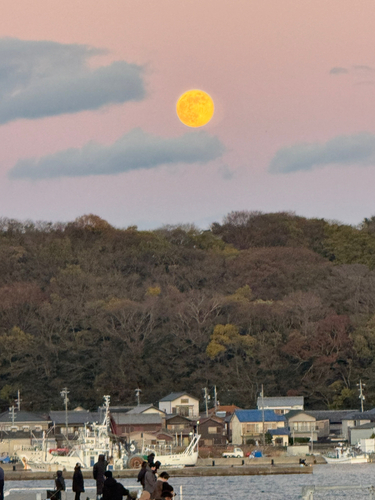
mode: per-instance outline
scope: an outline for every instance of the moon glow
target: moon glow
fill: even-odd
[[[211,119],[214,113],[214,104],[212,99],[209,94],[201,90],[190,90],[181,95],[178,100],[176,108],[177,114],[181,122],[190,127],[200,127],[207,124]]]

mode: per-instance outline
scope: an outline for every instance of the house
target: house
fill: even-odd
[[[284,416],[277,414],[272,410],[236,410],[230,421],[230,427],[233,444],[247,444],[248,439],[253,439],[260,440],[264,431],[265,434],[269,429],[286,428],[286,420]]]
[[[146,446],[149,448],[157,450],[158,452],[163,451],[171,453],[172,448],[175,443],[173,436],[170,435],[164,432],[145,432],[135,431],[130,433],[126,436],[127,442],[134,445],[137,453],[141,453],[144,446]]]
[[[287,420],[288,426],[291,436],[293,440],[300,438],[308,438],[313,441],[318,441],[319,428],[315,417],[311,415],[307,412],[299,410],[293,410],[288,412],[285,416]],[[329,431],[329,423],[328,419],[321,423],[321,428],[320,430],[322,434],[326,434],[328,437]]]
[[[235,411],[240,409],[240,408],[234,405],[219,405],[215,407],[217,408],[212,408],[208,410],[208,414],[211,415],[215,415],[221,418],[228,417],[226,416],[231,416]]]
[[[342,434],[344,439],[351,442],[351,431],[353,428],[361,426],[365,424],[375,422],[375,409],[374,409],[363,412],[355,411],[346,415],[342,420]]]
[[[289,442],[290,433],[289,429],[280,427],[282,428],[273,429],[269,429],[267,432],[272,436],[272,444],[276,446],[284,446],[284,447],[288,446]]]
[[[163,423],[163,419],[160,414],[156,413],[145,414],[113,413],[111,416],[111,420],[113,432],[116,436],[126,438],[129,443],[130,441],[130,436],[135,433],[151,433],[160,432],[164,426]]]
[[[49,426],[49,419],[38,414],[30,412],[24,411],[14,411],[14,422],[12,418],[12,414],[8,411],[0,414],[0,431],[6,431],[10,432],[23,431],[27,433],[36,431],[39,432],[43,431],[47,431]]]
[[[375,435],[375,422],[368,422],[370,423],[363,424],[361,425],[350,429],[350,444],[353,445],[358,445],[361,439],[368,439]]]
[[[276,414],[284,415],[285,414],[292,410],[304,410],[304,396],[297,396],[295,397],[258,397],[257,402],[257,408],[260,409],[270,410],[274,410]]]
[[[176,393],[172,393],[165,397],[159,401],[159,409],[167,414],[176,414],[188,417],[199,417],[199,400],[191,396],[185,392],[178,392]]]
[[[105,415],[98,412],[93,412],[79,409],[81,410],[74,410],[66,412],[64,411],[52,411],[48,414],[50,419],[52,428],[50,433],[53,434],[57,442],[58,446],[62,446],[66,444],[66,440],[73,440],[77,438],[80,430],[82,430],[87,424],[98,423],[102,423]]]
[[[208,416],[210,417],[200,418],[196,421],[197,433],[201,435],[200,442],[201,446],[211,446],[216,445],[225,446],[227,443],[226,429],[224,421],[220,418],[215,416]]]
[[[320,422],[328,420],[329,424],[329,430],[328,435],[321,433],[323,432],[318,431],[318,438],[327,437],[334,439],[344,439],[343,434],[343,418],[351,414],[356,412],[356,410],[310,410],[306,412],[310,415],[315,417],[317,422],[317,426],[320,427]]]
[[[175,433],[179,433],[182,431],[192,432],[194,427],[194,422],[190,419],[181,415],[172,415],[174,414],[166,416],[165,423],[168,432]]]
[[[11,456],[18,450],[25,446],[27,447],[38,444],[38,439],[40,445],[44,432],[48,431],[49,422],[48,418],[35,413],[23,411],[15,411],[13,420],[11,412],[5,412],[0,414],[0,454],[7,454]],[[46,446],[56,447],[56,442],[53,437],[47,436],[48,441]]]

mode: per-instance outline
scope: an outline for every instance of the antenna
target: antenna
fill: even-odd
[[[139,407],[140,403],[140,393],[142,392],[141,389],[137,388],[136,390],[135,388],[135,393],[137,401],[137,404]]]
[[[60,393],[60,395],[64,398],[65,410],[65,419],[66,435],[66,439],[68,439],[68,403],[69,401],[68,396],[69,392],[67,388],[65,387]]]
[[[17,411],[21,411],[21,401],[22,401],[20,397],[20,390],[18,390],[17,393],[17,400],[16,398],[15,402],[17,405]]]
[[[13,404],[13,406],[9,408],[10,415],[12,420],[12,427],[14,427],[14,422],[16,418],[15,411],[15,407]]]

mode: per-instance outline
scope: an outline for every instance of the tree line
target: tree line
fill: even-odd
[[[244,408],[255,407],[262,383],[267,396],[304,395],[307,409],[359,408],[357,382],[366,383],[366,407],[375,407],[375,216],[365,220],[357,227],[321,219],[310,219],[290,213],[267,213],[242,211],[229,213],[222,222],[213,223],[209,230],[201,230],[192,225],[167,226],[151,231],[141,231],[134,227],[118,229],[96,215],[85,215],[70,223],[23,222],[5,218],[0,219],[0,407],[5,411],[21,389],[23,410],[62,409],[61,388],[69,387],[70,407],[96,408],[104,394],[111,394],[111,404],[135,404],[135,388],[142,389],[141,402],[155,402],[170,392],[187,391],[200,398],[203,388],[216,385],[221,404],[235,404]]]

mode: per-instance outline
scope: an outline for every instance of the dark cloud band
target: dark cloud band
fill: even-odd
[[[280,149],[271,161],[269,167],[270,173],[286,173],[311,170],[315,168],[332,164],[341,165],[359,165],[364,166],[371,165],[375,165],[375,135],[368,133],[361,133],[356,135],[346,136],[339,136],[324,143],[303,143]]]
[[[34,180],[69,177],[118,174],[134,170],[155,168],[161,165],[183,163],[189,164],[199,162],[206,163],[221,156],[224,151],[224,146],[217,137],[211,136],[203,131],[192,132],[177,138],[162,138],[146,134],[141,129],[136,129],[117,140],[113,145],[105,146],[92,142],[86,145],[81,149],[69,149],[37,159],[27,159],[21,160],[9,171],[9,177],[15,179],[30,179]]]
[[[47,41],[28,41],[6,38],[0,40],[0,125],[20,118],[33,119],[100,108],[104,105],[142,99],[145,94],[142,76],[142,67],[119,60],[107,66],[92,68],[87,64],[92,57],[103,53],[105,51],[84,45],[70,44],[63,44]]]

